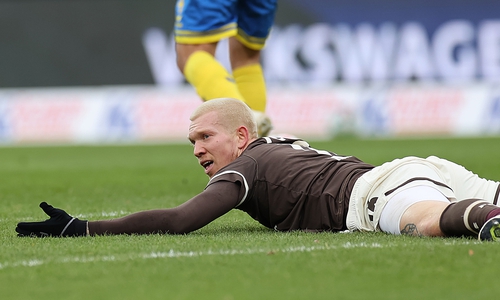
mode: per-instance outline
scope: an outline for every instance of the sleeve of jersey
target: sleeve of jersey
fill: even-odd
[[[158,233],[181,234],[188,233],[198,229],[208,224],[219,217],[223,215],[235,207],[241,190],[237,184],[226,182],[221,182],[212,185],[199,194],[182,204],[174,208],[150,210],[134,213],[117,219],[94,221],[89,222],[89,231],[91,235],[120,234],[147,234]]]
[[[255,177],[256,169],[256,163],[250,157],[240,156],[237,160],[222,169],[216,174],[212,177],[207,185],[207,188],[214,184],[218,182],[230,182],[239,184],[240,188],[239,197],[236,207],[242,204],[247,198],[251,191],[253,187],[253,178]]]

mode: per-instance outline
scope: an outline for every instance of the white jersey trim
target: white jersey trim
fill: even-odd
[[[240,173],[236,171],[230,170],[229,171],[225,171],[221,173],[216,175],[210,179],[209,184],[214,179],[222,175],[227,174],[233,173],[238,175],[242,177],[245,189],[245,193],[242,199],[235,207],[237,207],[239,206],[245,201],[248,194],[249,187],[245,177]]]

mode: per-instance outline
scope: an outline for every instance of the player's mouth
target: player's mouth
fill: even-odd
[[[209,160],[206,161],[203,161],[200,163],[203,168],[205,169],[205,173],[207,173],[207,175],[210,168],[213,164],[213,161]]]

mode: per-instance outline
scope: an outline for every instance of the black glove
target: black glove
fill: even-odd
[[[44,202],[39,205],[50,218],[44,221],[36,222],[21,222],[17,224],[16,231],[19,237],[62,237],[85,236],[87,235],[87,220],[80,220],[69,215],[63,210],[54,207]]]

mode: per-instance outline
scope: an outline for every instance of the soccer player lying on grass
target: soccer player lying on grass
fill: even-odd
[[[48,236],[84,236],[122,234],[148,234],[155,233],[178,234],[188,233],[204,226],[233,209],[240,209],[265,226],[280,231],[304,230],[309,231],[381,231],[393,234],[404,234],[418,236],[468,236],[477,237],[481,240],[500,240],[500,208],[498,204],[500,188],[499,182],[483,179],[457,164],[433,156],[426,158],[408,157],[392,161],[376,167],[366,163],[353,156],[344,156],[310,147],[303,140],[269,137],[257,138],[256,126],[249,108],[241,101],[227,98],[212,100],[204,103],[192,113],[188,137],[194,148],[194,154],[210,179],[204,191],[178,207],[144,211],[111,220],[90,221],[75,219],[62,210],[43,203],[39,205],[51,218],[40,222],[20,222],[16,229],[19,236],[43,237]]]

